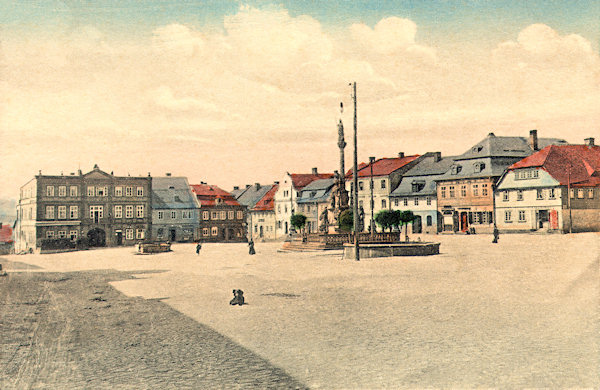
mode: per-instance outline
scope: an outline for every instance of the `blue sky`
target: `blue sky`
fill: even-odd
[[[282,7],[288,10],[291,16],[308,15],[320,21],[325,29],[356,23],[362,23],[372,26],[384,17],[397,16],[413,20],[419,27],[419,38],[427,43],[443,44],[448,41],[480,40],[493,42],[511,37],[515,32],[532,23],[545,23],[560,33],[577,33],[590,41],[597,49],[600,36],[600,1],[588,0],[530,0],[526,1],[476,0],[435,0],[361,1],[337,0],[321,1],[299,0],[277,2],[260,0],[239,1],[211,0],[194,1],[188,0],[153,0],[149,1],[121,0],[12,1],[2,0],[0,4],[0,22],[6,30],[27,30],[49,28],[56,24],[101,26],[106,30],[132,36],[148,33],[158,26],[173,23],[186,24],[197,28],[206,26],[221,27],[224,15],[234,14],[243,3],[261,9]]]

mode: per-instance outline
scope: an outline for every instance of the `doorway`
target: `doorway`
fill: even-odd
[[[460,215],[460,228],[461,232],[466,232],[468,229],[468,213],[466,212],[461,212]]]
[[[412,230],[413,234],[418,234],[422,233],[422,217],[420,216],[415,216],[415,218],[412,223]]]
[[[116,245],[122,245],[123,243],[123,235],[121,231],[117,232],[116,233]]]
[[[106,235],[103,229],[96,228],[91,230],[87,233],[88,243],[89,247],[102,247],[106,246]]]
[[[176,230],[174,229],[170,229],[169,233],[170,239],[171,242],[175,242],[176,240]]]

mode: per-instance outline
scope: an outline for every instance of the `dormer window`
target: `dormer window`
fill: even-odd
[[[454,175],[455,175],[461,172],[462,168],[462,166],[457,164],[451,167],[451,174]]]
[[[482,162],[477,162],[475,163],[474,164],[474,172],[482,172],[485,168],[486,164]]]
[[[479,145],[477,146],[476,146],[472,148],[472,152],[476,153],[480,152],[483,148],[483,147]]]
[[[425,186],[425,182],[419,181],[415,181],[411,183],[412,185],[412,192],[420,192]]]

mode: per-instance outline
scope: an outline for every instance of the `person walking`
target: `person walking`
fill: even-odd
[[[254,243],[252,239],[251,239],[248,244],[249,248],[249,253],[250,255],[254,255],[256,252],[255,253]]]
[[[202,246],[200,242],[198,242],[196,248],[196,252],[198,256],[200,252]]]

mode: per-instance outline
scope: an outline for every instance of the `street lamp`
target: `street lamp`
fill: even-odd
[[[370,173],[370,200],[371,216],[370,227],[371,239],[373,239],[375,231],[374,218],[374,192],[373,169],[373,165],[375,161],[375,157],[369,157]]]
[[[355,260],[358,261],[360,260],[359,248],[359,237],[358,226],[359,222],[358,207],[358,172],[357,165],[358,167],[357,158],[357,109],[356,86],[356,81],[350,84],[352,87],[352,95],[354,106],[354,131],[353,138],[354,142],[353,169],[353,182],[354,190],[353,215],[354,237]]]

